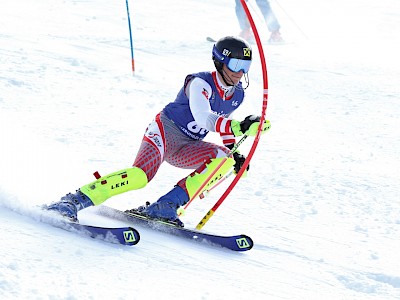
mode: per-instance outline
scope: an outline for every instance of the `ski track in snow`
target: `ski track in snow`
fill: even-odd
[[[252,161],[248,177],[242,180],[202,230],[223,234],[248,234],[256,243],[252,250],[242,253],[200,244],[139,227],[141,242],[133,247],[114,245],[62,230],[40,222],[41,215],[35,206],[48,203],[94,179],[90,174],[97,170],[103,175],[132,165],[146,126],[161,108],[174,99],[188,73],[212,69],[210,36],[217,38],[239,32],[234,10],[234,1],[189,0],[185,1],[129,1],[134,40],[136,73],[132,76],[125,2],[106,1],[49,1],[5,0],[0,3],[0,134],[2,142],[0,161],[0,226],[1,232],[0,299],[176,299],[400,299],[400,194],[399,189],[400,125],[398,44],[400,7],[397,1],[341,0],[330,6],[315,0],[270,2],[281,23],[286,45],[263,45],[268,67],[269,91],[267,115],[273,126],[262,138]],[[107,201],[107,205],[121,209],[131,208],[156,199],[187,173],[164,164],[154,180],[145,189],[117,196]],[[258,52],[254,45],[254,59],[245,103],[233,117],[239,119],[261,111],[262,81]],[[204,199],[194,201],[182,219],[188,227],[194,227],[228,186],[226,182]],[[96,207],[80,212],[80,222],[92,225],[117,226],[125,223],[96,215]],[[264,42],[269,36],[257,11],[254,16]],[[240,152],[247,153],[252,143],[247,140]],[[208,140],[219,142],[219,138],[210,133]],[[257,6],[250,0],[251,10]]]

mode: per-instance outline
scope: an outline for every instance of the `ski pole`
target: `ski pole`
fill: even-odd
[[[129,9],[128,0],[126,0],[127,17],[128,21],[129,32],[130,40],[131,58],[132,71],[134,75],[135,70],[134,57],[133,41],[132,36],[132,34],[131,25]]]
[[[199,196],[200,199],[202,199],[215,188],[223,182],[233,174],[233,171],[230,171],[230,172],[220,179],[219,178],[218,182],[209,189],[202,192]]]
[[[182,215],[182,214],[194,199],[202,192],[204,188],[215,175],[222,166],[226,161],[238,148],[245,140],[247,137],[247,135],[244,135],[234,146],[231,150],[227,155],[218,165],[212,172],[205,180],[195,193],[193,195],[186,205],[181,209],[179,210],[178,215]]]
[[[257,147],[258,143],[260,139],[262,129],[265,118],[268,100],[268,79],[264,53],[259,35],[256,27],[250,12],[244,0],[240,0],[250,24],[254,34],[259,52],[262,69],[263,81],[263,94],[262,109],[259,127],[252,146],[246,159],[244,163],[238,173],[225,192],[215,204],[207,213],[195,228],[199,231],[213,215],[218,208],[234,188],[249,164],[252,157]]]

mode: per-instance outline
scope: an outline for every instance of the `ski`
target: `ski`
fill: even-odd
[[[132,227],[127,226],[125,227],[118,227],[114,228],[104,227],[95,226],[82,224],[62,219],[56,219],[52,217],[42,215],[40,221],[58,228],[71,232],[77,232],[88,236],[92,238],[103,240],[103,241],[117,244],[126,245],[132,246],[137,244],[140,239],[140,235],[138,231]]]
[[[103,240],[109,242],[118,244],[131,246],[137,244],[140,239],[140,235],[138,231],[132,227],[118,227],[112,228],[106,227],[102,227],[80,224],[81,223],[66,222],[66,227],[67,231],[69,226],[70,227],[77,231],[85,233],[89,235],[90,237]]]
[[[253,240],[248,236],[243,234],[228,236],[224,236],[206,233],[177,226],[173,224],[159,220],[152,219],[139,214],[129,212],[125,212],[106,206],[101,206],[97,209],[100,215],[118,219],[122,221],[127,221],[159,231],[192,240],[206,244],[210,244],[236,251],[249,251],[253,246]]]
[[[213,38],[208,36],[207,38],[206,36],[206,40],[209,42],[213,42],[214,43],[217,41]]]

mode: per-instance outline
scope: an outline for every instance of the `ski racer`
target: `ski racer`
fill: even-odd
[[[244,99],[244,90],[249,85],[248,74],[252,60],[252,50],[248,42],[238,37],[228,36],[222,38],[215,43],[212,50],[212,57],[216,71],[194,73],[186,76],[182,87],[174,101],[167,104],[147,127],[135,160],[132,167],[115,172],[102,177],[95,173],[96,180],[79,188],[75,193],[69,193],[56,202],[47,206],[48,210],[56,211],[69,219],[77,221],[77,215],[79,210],[95,205],[100,205],[111,197],[125,192],[143,188],[153,179],[161,165],[165,161],[175,167],[194,170],[191,174],[181,180],[166,194],[160,197],[156,202],[142,206],[134,210],[149,217],[173,222],[179,226],[184,226],[177,214],[177,209],[186,204],[199,189],[207,178],[230,152],[236,142],[235,137],[244,135],[256,136],[260,123],[260,117],[254,116],[248,116],[242,122],[228,118],[242,103]],[[210,187],[220,178],[233,169],[237,174],[245,160],[245,156],[236,151],[226,160],[212,179],[204,186],[203,190]],[[219,133],[222,138],[223,145],[218,145],[203,140],[209,131]],[[270,127],[270,122],[266,120],[262,125],[262,132],[267,131]],[[246,87],[242,87],[242,76],[246,82]]]

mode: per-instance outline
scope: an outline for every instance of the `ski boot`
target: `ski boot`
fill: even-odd
[[[268,41],[268,43],[273,44],[280,44],[284,43],[284,41],[279,30],[272,32]]]
[[[153,219],[165,221],[179,227],[184,227],[184,223],[179,219],[177,213],[177,209],[181,206],[185,204],[189,201],[189,197],[183,188],[177,185],[172,190],[152,204],[147,201],[145,206],[141,206],[135,209],[125,211],[139,214]]]
[[[78,220],[77,215],[78,211],[83,209],[94,205],[92,201],[84,194],[78,189],[75,194],[69,193],[61,198],[60,201],[53,203],[46,207],[47,210],[51,210],[56,211],[65,217],[72,221],[77,222]]]
[[[169,192],[152,204],[125,211],[129,213],[129,212],[168,222],[180,227],[184,226],[183,222],[178,218],[177,209],[187,203],[190,198],[194,198],[201,194],[205,190],[209,189],[230,170],[236,162],[233,158],[219,157],[221,158],[214,158],[197,169],[188,176],[180,180],[176,186]],[[217,166],[220,168],[216,170]]]

